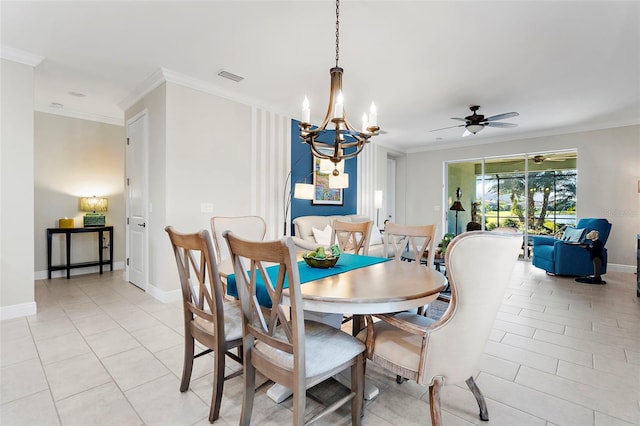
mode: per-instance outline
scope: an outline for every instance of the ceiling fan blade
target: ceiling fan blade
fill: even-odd
[[[491,121],[504,119],[519,116],[519,113],[515,112],[509,112],[507,113],[500,114],[492,116],[491,116],[485,119],[485,121]]]
[[[492,122],[486,122],[488,123],[483,123],[484,125],[492,127],[505,128],[510,128],[517,127],[517,124],[512,123]]]
[[[468,121],[464,118],[456,117],[451,117],[451,119],[465,122]]]
[[[463,124],[459,125],[451,126],[448,127],[436,129],[430,130],[430,132],[438,131],[448,129],[460,127],[462,127],[465,125]]]
[[[462,137],[465,137],[471,135],[472,133],[465,129],[464,134],[463,132]]]

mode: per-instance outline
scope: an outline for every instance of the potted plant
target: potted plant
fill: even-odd
[[[445,256],[447,247],[453,238],[455,238],[455,234],[451,233],[445,233],[440,243],[438,244],[439,254],[440,258]]]

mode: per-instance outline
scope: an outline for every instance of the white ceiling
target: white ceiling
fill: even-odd
[[[473,144],[634,124],[640,124],[640,1],[366,1],[343,0],[340,9],[340,65],[345,69],[343,85],[345,108],[352,123],[357,124],[372,100],[377,104],[380,127],[388,133],[375,138],[382,144],[409,152],[435,146]],[[36,110],[85,116],[123,123],[122,103],[151,75],[164,68],[299,118],[301,102],[306,94],[311,103],[313,122],[320,122],[328,105],[329,69],[335,65],[335,3],[331,1],[106,1],[32,2],[3,0],[0,4],[2,52],[16,49],[46,58],[36,67]],[[480,133],[462,139],[463,127],[435,132],[429,130],[460,124],[449,118],[468,116],[471,103],[479,105],[486,116],[517,110],[521,116],[505,120],[519,125],[513,129],[486,128]],[[222,69],[245,77],[239,84],[216,75]],[[62,109],[51,109],[52,101],[65,105]],[[84,93],[85,97],[71,96],[69,92]]]

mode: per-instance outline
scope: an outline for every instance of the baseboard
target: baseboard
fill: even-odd
[[[168,291],[163,290],[148,283],[147,287],[146,292],[153,297],[160,301],[164,303],[168,303],[182,300],[182,293],[181,289],[179,289]]]
[[[99,266],[91,266],[87,267],[72,269],[70,271],[70,275],[73,276],[90,274],[99,272]],[[33,277],[37,280],[44,280],[48,279],[48,270],[42,271],[36,271]],[[57,278],[66,277],[66,270],[61,270],[57,271],[52,271],[51,278]],[[113,262],[113,270],[124,270],[125,264],[122,260],[119,262]],[[103,271],[109,271],[109,267],[104,265],[103,266]]]
[[[0,307],[0,320],[5,320],[22,317],[33,315],[37,314],[37,306],[35,301],[21,304],[5,306]]]
[[[637,266],[633,265],[629,265],[615,264],[608,263],[607,266],[607,270],[610,271],[616,272],[633,273],[637,272]]]

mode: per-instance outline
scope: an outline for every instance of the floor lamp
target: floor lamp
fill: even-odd
[[[462,211],[466,211],[465,210],[462,205],[462,203],[458,200],[454,202],[450,208],[450,211],[455,211],[455,231],[456,237],[458,234],[458,212]]]

